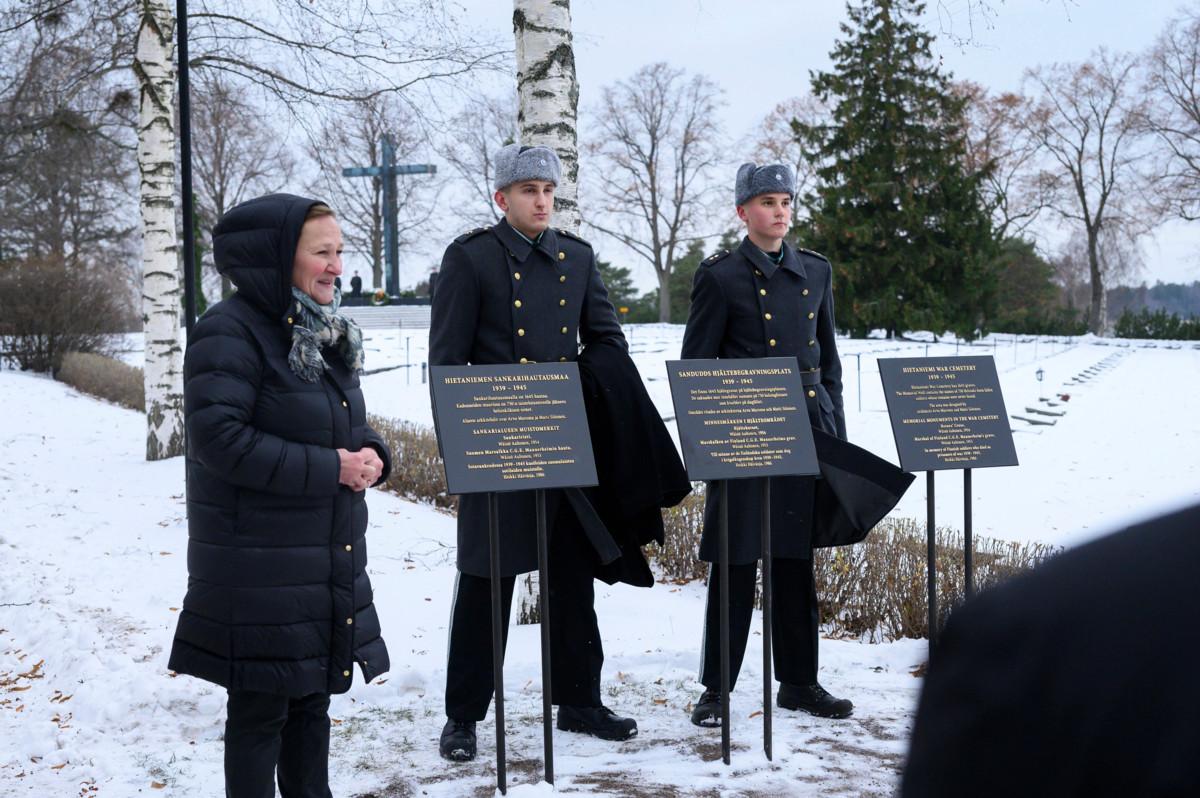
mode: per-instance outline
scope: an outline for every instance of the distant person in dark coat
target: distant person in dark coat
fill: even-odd
[[[599,274],[595,253],[585,240],[549,226],[562,165],[549,148],[513,145],[502,148],[496,155],[495,201],[506,216],[498,224],[461,235],[445,250],[432,303],[429,360],[431,366],[576,361],[581,341],[585,346],[606,340],[626,349],[624,336]],[[550,563],[552,701],[559,706],[557,728],[620,741],[636,735],[636,721],[618,716],[603,705],[600,687],[603,649],[593,603],[597,555],[562,491],[547,491]],[[476,757],[476,723],[485,717],[493,692],[487,496],[467,493],[459,499],[457,565],[449,643],[445,723],[438,747],[442,756],[455,762]],[[534,491],[518,491],[499,495],[500,560],[504,618],[507,625],[515,576],[538,568]]]
[[[333,282],[341,272],[342,235],[331,209],[315,200],[278,193],[245,202],[228,211],[213,230],[216,268],[238,288],[234,295],[209,308],[190,334],[185,358],[184,391],[187,433],[188,584],[169,662],[171,670],[204,678],[228,689],[225,753],[226,794],[231,798],[273,797],[276,776],[283,796],[328,797],[329,695],[350,689],[355,662],[367,682],[390,669],[366,571],[366,488],[387,478],[391,454],[380,436],[368,426],[359,377],[363,361],[361,331],[338,312],[340,296]]]
[[[351,295],[355,297],[360,297],[362,294],[362,279],[355,270],[350,282],[351,288]]]
[[[733,194],[738,215],[747,228],[747,235],[735,251],[724,250],[704,260],[696,271],[681,356],[686,359],[789,357],[799,362],[809,420],[813,427],[846,440],[840,361],[836,347],[831,265],[822,255],[790,246],[786,241],[795,189],[790,166],[747,163],[738,168]],[[832,697],[818,682],[818,607],[812,567],[813,477],[771,477],[774,663],[780,684],[777,705],[835,719],[850,716],[853,706],[849,700]],[[757,480],[732,480],[728,486],[730,565],[730,690],[735,685],[746,647],[752,615],[757,562],[760,557],[760,486]],[[698,726],[719,727],[721,718],[719,627],[720,579],[709,578],[700,680],[706,688],[694,706],[692,722]],[[718,559],[719,486],[711,484],[707,493],[700,558],[715,564]]]
[[[937,644],[920,701],[902,786],[903,798],[1037,798],[1182,798],[1200,795],[1200,622],[1200,585],[1195,576],[1200,557],[1200,509],[1199,505],[1141,524],[1061,554],[1027,574],[982,593],[952,614]]]

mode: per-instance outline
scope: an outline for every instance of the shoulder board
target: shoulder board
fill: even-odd
[[[556,232],[561,235],[590,247],[592,246],[588,241],[569,231],[562,229],[556,229]]]
[[[830,262],[828,258],[822,254],[815,251],[804,248],[798,248],[798,252],[817,258],[828,263]]]
[[[488,228],[482,227],[478,227],[459,236],[455,240],[456,242],[461,244],[483,233],[487,232]]]
[[[724,249],[704,259],[701,263],[702,266],[710,266],[718,262],[731,254],[730,250]]]

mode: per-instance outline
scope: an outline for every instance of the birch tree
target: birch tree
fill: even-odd
[[[1142,137],[1146,99],[1137,93],[1136,77],[1137,61],[1133,56],[1101,49],[1090,60],[1080,64],[1057,64],[1035,68],[1026,77],[1040,94],[1039,104],[1026,123],[1049,160],[1043,179],[1048,192],[1047,207],[1085,234],[1090,277],[1089,330],[1096,335],[1103,334],[1107,326],[1107,262],[1102,253],[1103,240],[1132,242],[1155,226],[1159,217],[1148,197],[1147,175],[1142,170],[1148,154]]]
[[[577,125],[578,86],[575,69],[569,0],[514,0],[513,22],[515,39],[518,98],[518,123],[521,144],[529,146],[546,146],[557,152],[563,168],[562,180],[555,193],[555,225],[577,233],[581,222],[577,191],[578,175]]]
[[[562,164],[562,178],[555,192],[554,225],[577,234],[581,223],[578,195],[579,163],[577,145],[578,84],[576,77],[569,0],[514,0],[513,20],[516,58],[517,98],[517,122],[521,144],[528,146],[547,146],[556,152]],[[537,571],[518,578],[518,624],[539,623]]]
[[[144,377],[147,428],[146,459],[158,460],[183,454],[182,351],[179,340],[181,282],[177,257],[175,178],[175,19],[173,9],[166,0],[142,0],[137,46],[133,67],[140,89],[138,132],[138,163],[140,178],[140,204],[143,233],[143,319],[145,360]]]

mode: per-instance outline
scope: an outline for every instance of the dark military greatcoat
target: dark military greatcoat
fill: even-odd
[[[433,299],[429,359],[431,365],[474,365],[576,361],[580,346],[608,339],[626,346],[614,308],[609,301],[590,243],[564,231],[549,229],[532,245],[503,220],[490,228],[482,228],[458,237],[445,251]],[[501,573],[506,576],[537,569],[536,522],[533,491],[500,494]],[[487,499],[485,494],[470,494],[460,497],[458,520],[458,570],[484,578],[489,574]],[[561,492],[547,491],[547,518],[554,518]]]
[[[831,265],[822,255],[783,244],[781,261],[778,265],[746,238],[735,251],[724,251],[705,260],[696,271],[681,356],[685,359],[795,357],[801,370],[808,413],[813,426],[845,440],[846,432],[842,399],[841,366],[836,347]],[[787,558],[810,558],[813,480],[804,476],[771,479],[772,555]],[[750,563],[760,558],[760,485],[758,480],[731,480],[729,486],[730,561],[734,564]],[[701,559],[715,562],[717,555],[718,492],[714,484],[707,494],[704,529],[700,552]]]

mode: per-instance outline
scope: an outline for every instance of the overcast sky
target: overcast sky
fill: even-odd
[[[724,125],[732,140],[739,140],[781,100],[808,91],[810,71],[829,68],[829,52],[846,17],[844,1],[831,0],[571,0],[581,110],[584,114],[597,103],[602,86],[627,77],[640,66],[660,60],[710,77],[725,89]],[[995,14],[987,18],[970,18],[968,0],[930,0],[926,14],[927,27],[939,35],[934,49],[955,78],[972,80],[994,91],[1020,89],[1024,71],[1041,63],[1081,61],[1097,47],[1140,52],[1150,45],[1169,19],[1183,6],[1176,0],[993,0]],[[1200,223],[1166,225],[1144,248],[1147,266],[1142,278],[1151,284],[1156,280],[1189,282],[1200,278]],[[474,27],[511,38],[512,3],[508,0],[456,0]],[[652,283],[648,271],[637,276],[648,289]],[[1043,230],[1044,239],[1054,241],[1055,231]],[[954,36],[972,39],[970,44],[955,43]],[[731,153],[736,161],[750,153]],[[632,266],[632,258],[618,260]]]

